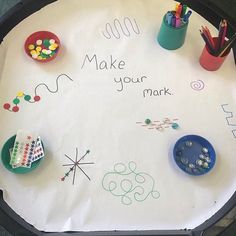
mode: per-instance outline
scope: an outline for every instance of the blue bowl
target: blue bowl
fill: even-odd
[[[194,135],[188,135],[180,138],[175,144],[173,151],[173,156],[175,161],[179,168],[188,174],[196,176],[199,176],[207,173],[214,167],[216,160],[216,154],[214,149],[210,142],[204,138],[200,136]]]

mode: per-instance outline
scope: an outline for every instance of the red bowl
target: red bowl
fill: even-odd
[[[39,31],[32,34],[26,39],[24,47],[25,49],[26,54],[36,61],[41,62],[43,63],[48,62],[54,59],[57,55],[59,51],[61,44],[60,46],[60,41],[58,37],[53,33],[48,31]],[[55,51],[55,54],[52,55],[45,59],[33,58],[30,52],[31,50],[28,48],[31,44],[36,46],[37,48],[36,41],[38,40],[42,40],[44,43],[44,40],[51,40],[51,39],[55,40],[55,42],[58,46]],[[43,44],[39,46],[43,49],[49,50],[49,48]]]

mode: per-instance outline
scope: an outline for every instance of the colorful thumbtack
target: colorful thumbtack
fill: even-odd
[[[210,165],[206,162],[204,162],[203,165],[204,168],[208,168],[209,166]]]
[[[146,119],[145,121],[145,125],[146,124],[148,125],[152,123],[150,119]]]
[[[176,123],[172,123],[172,128],[174,129],[178,129],[179,127],[180,126]]]
[[[193,169],[194,167],[195,169],[195,165],[191,163],[189,164],[189,168]]]
[[[206,154],[207,152],[208,154],[208,149],[204,147],[202,148],[202,152]]]
[[[190,141],[186,141],[185,144],[185,146],[190,147],[192,146],[192,142]]]
[[[198,166],[202,166],[203,165],[203,161],[199,159],[196,161],[196,163]]]
[[[186,157],[182,157],[181,160],[182,164],[187,165],[188,163],[188,159]]]

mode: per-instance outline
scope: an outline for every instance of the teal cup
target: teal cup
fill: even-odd
[[[157,40],[162,47],[169,50],[174,50],[180,48],[184,44],[187,31],[188,23],[188,21],[179,27],[175,27],[168,25],[168,23],[166,21],[166,16],[164,16],[162,22],[157,38]]]

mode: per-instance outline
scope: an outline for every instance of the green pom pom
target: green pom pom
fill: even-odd
[[[31,100],[31,96],[29,95],[25,95],[24,99],[27,101],[30,101]]]
[[[48,48],[50,45],[50,43],[48,39],[44,39],[43,41],[43,45]]]

